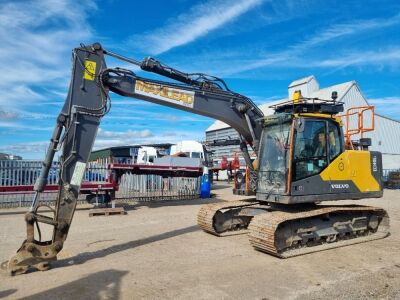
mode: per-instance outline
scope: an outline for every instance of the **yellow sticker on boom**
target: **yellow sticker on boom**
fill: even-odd
[[[84,75],[84,79],[89,80],[95,80],[96,66],[96,62],[94,61],[86,60],[84,66],[85,66]]]

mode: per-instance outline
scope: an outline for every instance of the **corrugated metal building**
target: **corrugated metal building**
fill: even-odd
[[[351,81],[321,89],[320,90],[319,85],[314,75],[291,82],[288,88],[288,99],[284,99],[277,101],[266,103],[260,106],[265,115],[273,114],[274,111],[269,106],[291,99],[294,91],[301,90],[303,96],[308,98],[331,99],[332,92],[336,91],[338,95],[337,101],[342,101],[345,105],[345,112],[348,108],[368,105],[367,100],[361,91],[358,85],[355,81]],[[365,133],[364,137],[369,137],[373,140],[370,150],[380,151],[383,155],[383,167],[386,169],[396,169],[400,168],[400,122],[375,113],[375,131]],[[238,139],[237,132],[226,124],[220,121],[215,121],[206,131],[206,141],[211,142],[217,139]],[[227,156],[228,158],[233,156],[233,152],[240,152],[238,146],[213,147],[214,159],[220,160],[223,155]],[[365,125],[372,124],[371,114],[366,114]],[[354,119],[350,119],[351,126],[353,126]]]

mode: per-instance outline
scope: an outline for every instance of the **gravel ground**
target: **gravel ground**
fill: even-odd
[[[130,206],[126,216],[88,217],[88,210],[83,207],[77,211],[65,246],[53,268],[46,272],[34,272],[20,276],[10,277],[3,273],[0,274],[0,298],[19,299],[135,299],[321,299],[400,299],[400,191],[387,190],[381,199],[364,200],[357,203],[379,206],[388,210],[391,220],[391,236],[385,239],[282,260],[254,250],[250,246],[246,235],[231,236],[220,238],[202,232],[196,225],[196,215],[201,205],[208,202],[240,199],[231,194],[231,187],[221,183],[214,188],[216,197],[208,201],[196,200]],[[0,211],[0,261],[8,259],[15,251],[25,237],[24,210],[4,210]]]

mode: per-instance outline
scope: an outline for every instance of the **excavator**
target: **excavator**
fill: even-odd
[[[275,114],[267,116],[248,98],[231,90],[222,79],[200,73],[186,73],[170,67],[151,57],[139,61],[105,50],[99,42],[88,46],[82,44],[72,51],[72,75],[65,103],[58,117],[42,167],[41,174],[34,186],[35,192],[30,209],[25,216],[27,236],[15,255],[5,264],[11,275],[24,274],[29,270],[48,270],[62,249],[72,222],[85,169],[101,120],[111,108],[110,92],[221,120],[235,129],[239,133],[241,151],[251,174],[250,188],[257,193],[255,198],[239,201],[231,201],[203,205],[198,214],[198,225],[206,232],[219,236],[247,233],[251,244],[255,249],[283,258],[383,238],[389,235],[389,217],[384,209],[369,206],[320,204],[325,201],[382,197],[383,193],[382,176],[382,158],[380,153],[366,150],[368,142],[362,149],[347,149],[339,113],[343,111],[343,104],[332,99],[307,99],[298,94],[294,99],[275,107]],[[48,206],[54,217],[41,214],[40,194],[44,189],[55,152],[61,150],[60,163],[59,188],[54,209]],[[144,78],[125,68],[107,68],[105,59],[106,55],[136,66],[144,71],[157,74],[167,79],[161,80]],[[52,225],[53,233],[50,240],[41,241],[40,224]],[[253,163],[248,151],[256,152],[258,163]]]

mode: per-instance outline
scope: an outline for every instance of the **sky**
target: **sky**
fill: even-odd
[[[211,1],[177,0],[120,1],[116,0],[90,1],[80,0],[0,1],[0,152],[19,155],[26,159],[41,159],[44,155],[58,114],[64,102],[69,85],[71,68],[71,50],[81,44],[101,43],[105,49],[139,60],[150,55],[173,67],[186,72],[201,72],[223,78],[231,89],[251,98],[258,104],[287,97],[287,86],[294,80],[314,74],[322,88],[352,80],[356,81],[370,104],[376,105],[376,111],[400,121],[400,1],[387,1],[275,0],[215,0]],[[173,142],[184,140],[204,140],[204,132],[215,120],[174,109],[109,93],[112,100],[112,110],[103,118],[95,144],[95,149],[120,145]],[[126,63],[107,58],[108,67],[132,68]],[[135,69],[136,74],[146,77],[150,75]]]

